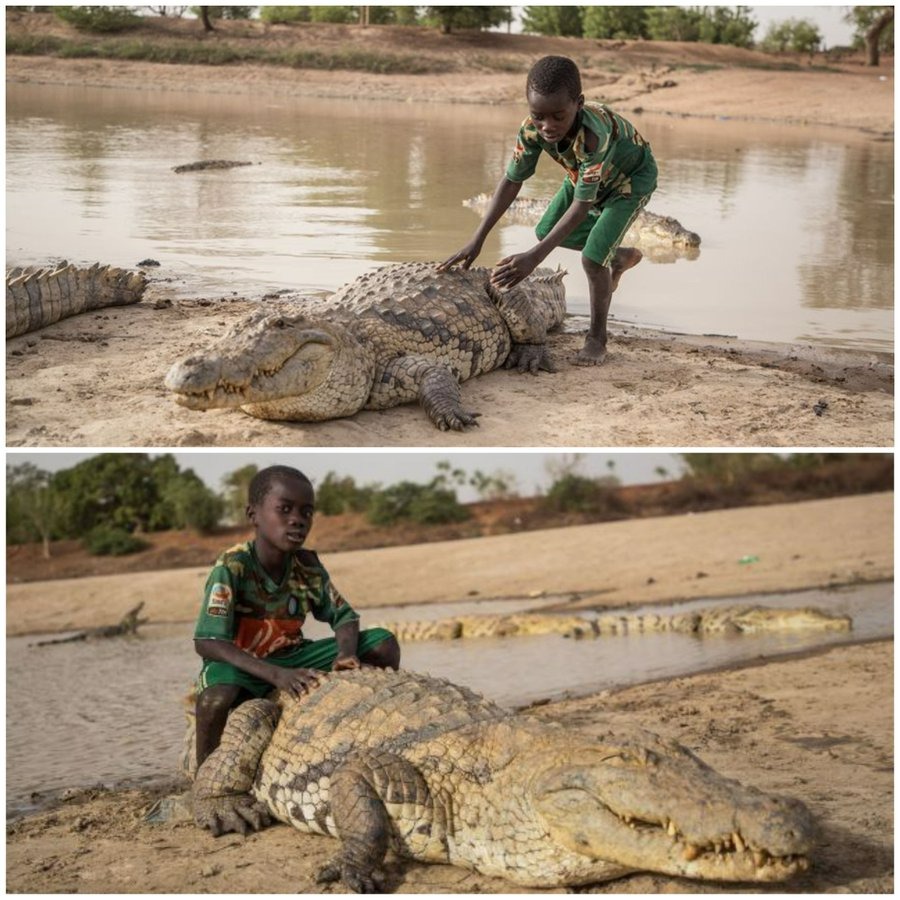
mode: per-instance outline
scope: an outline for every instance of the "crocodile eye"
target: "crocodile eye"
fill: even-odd
[[[284,328],[285,327],[285,323],[283,319],[284,318],[279,318],[273,323],[274,327],[280,328]]]

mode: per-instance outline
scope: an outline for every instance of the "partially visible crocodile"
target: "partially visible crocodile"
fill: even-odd
[[[565,315],[564,272],[540,269],[507,293],[491,288],[488,268],[436,272],[434,263],[406,263],[387,266],[353,280],[318,306],[296,303],[261,309],[235,325],[213,346],[174,365],[164,381],[180,405],[199,410],[240,407],[249,414],[266,419],[318,421],[352,415],[361,409],[384,409],[418,399],[437,428],[460,430],[476,423],[477,414],[462,409],[459,382],[504,365],[524,370],[553,369],[544,345],[549,330],[560,325]]]
[[[475,615],[436,620],[393,622],[379,626],[387,628],[401,641],[406,641],[555,634],[576,638],[643,632],[669,631],[698,634],[741,634],[782,631],[808,630],[848,630],[853,627],[850,616],[833,614],[813,607],[786,609],[754,605],[714,607],[665,615],[653,613],[612,615],[602,615],[594,618],[546,613],[523,613],[503,615]]]
[[[147,283],[146,277],[141,273],[97,263],[87,268],[79,267],[63,261],[57,265],[46,267],[14,267],[6,270],[6,338],[23,334],[86,311],[112,306],[133,304],[140,300]]]
[[[199,768],[194,785],[195,821],[215,834],[263,828],[273,817],[305,831],[338,837],[342,846],[319,874],[319,882],[343,881],[352,891],[371,892],[384,888],[380,870],[387,851],[423,862],[449,863],[525,886],[545,888],[591,884],[641,870],[716,881],[778,882],[806,869],[817,831],[809,812],[799,801],[766,794],[719,775],[677,742],[639,729],[611,731],[596,737],[506,711],[468,689],[424,675],[369,668],[323,675],[318,686],[300,700],[281,696],[244,702],[231,713],[220,746]]]
[[[647,259],[656,262],[673,262],[677,257],[696,258],[699,254],[701,236],[683,227],[674,217],[658,215],[647,210],[641,210],[622,239],[622,245],[638,247]],[[511,223],[533,226],[539,222],[548,206],[547,199],[527,198],[517,198],[510,206],[505,215]],[[490,201],[491,195],[482,193],[463,201],[463,205],[482,214]]]
[[[172,168],[172,172],[179,173],[217,169],[226,169],[254,165],[249,161],[238,161],[220,160],[203,160],[192,163],[179,165]]]

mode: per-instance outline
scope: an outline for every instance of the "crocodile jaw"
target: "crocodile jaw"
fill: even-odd
[[[797,801],[768,795],[720,776],[683,748],[644,732],[650,743],[598,747],[575,752],[569,762],[543,771],[532,784],[532,801],[554,840],[569,851],[596,862],[596,874],[603,879],[634,871],[649,871],[706,880],[761,882],[781,881],[809,868],[808,855],[817,833],[808,810]],[[676,747],[679,752],[675,758],[669,755]]]

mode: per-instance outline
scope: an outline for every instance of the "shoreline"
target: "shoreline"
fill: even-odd
[[[430,604],[515,597],[548,597],[547,605],[559,609],[558,597],[566,597],[565,610],[699,600],[885,581],[893,579],[893,492],[653,518],[636,519],[484,537],[326,554],[323,560],[336,584],[365,621],[367,611],[388,605]],[[150,622],[193,622],[208,566],[68,579],[64,593],[54,587],[58,582],[27,582],[7,585],[7,637],[74,630],[113,624],[141,600]],[[600,546],[607,561],[601,569],[584,561],[594,559]],[[736,561],[751,551],[760,562],[743,566]]]

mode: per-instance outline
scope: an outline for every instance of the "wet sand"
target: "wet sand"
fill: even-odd
[[[249,300],[177,300],[168,295],[164,284],[154,284],[138,305],[79,315],[7,342],[7,445],[12,447],[243,446],[529,447],[534,446],[610,447],[675,446],[718,447],[892,446],[893,436],[893,365],[889,354],[861,353],[787,345],[762,345],[738,340],[668,335],[613,323],[609,358],[602,367],[583,368],[571,364],[584,336],[565,333],[552,335],[549,345],[560,371],[533,376],[498,369],[462,384],[463,406],[482,413],[478,426],[463,433],[438,431],[416,403],[319,423],[266,422],[236,410],[193,411],[177,406],[162,382],[175,361],[200,350],[254,306]]]

